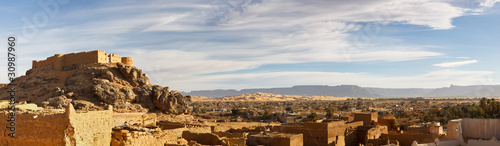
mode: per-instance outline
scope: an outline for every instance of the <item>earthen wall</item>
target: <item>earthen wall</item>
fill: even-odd
[[[67,143],[65,137],[67,133],[66,131],[71,131],[71,128],[67,127],[69,124],[69,120],[66,114],[62,113],[41,113],[34,112],[30,113],[24,112],[16,112],[15,123],[15,139],[7,135],[11,132],[9,128],[6,127],[11,123],[7,122],[10,112],[8,111],[0,111],[0,130],[3,134],[0,134],[0,145],[64,145]]]
[[[71,104],[67,108],[65,112],[32,111],[30,112],[16,111],[16,123],[15,127],[16,133],[16,138],[12,138],[7,135],[10,131],[7,127],[7,120],[9,112],[7,111],[0,111],[0,123],[4,123],[0,127],[0,131],[4,131],[4,134],[0,134],[0,145],[109,145],[111,139],[112,117],[112,107],[110,106],[108,110],[102,111],[91,111],[84,113],[76,112]]]
[[[73,107],[71,106],[68,108],[74,112],[69,112],[69,116],[70,124],[74,129],[74,136],[76,145],[93,145],[95,146],[100,145],[105,146],[103,145],[108,145],[111,141],[111,134],[113,126],[112,124],[112,120],[113,111],[111,106],[109,106],[108,110],[100,111],[92,111],[77,113],[75,113]]]

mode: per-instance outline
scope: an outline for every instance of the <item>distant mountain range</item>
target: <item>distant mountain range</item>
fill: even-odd
[[[460,86],[451,85],[450,87],[438,88],[382,88],[360,87],[356,85],[341,85],[337,86],[315,85],[302,85],[298,86],[294,86],[290,88],[274,88],[252,89],[232,90],[234,89],[224,90],[205,90],[186,92],[180,92],[184,94],[195,96],[216,97],[233,96],[247,93],[252,94],[259,92],[286,95],[315,96],[320,96],[351,97],[364,97],[379,98],[386,97],[390,98],[407,97],[500,97],[500,85],[482,85]]]

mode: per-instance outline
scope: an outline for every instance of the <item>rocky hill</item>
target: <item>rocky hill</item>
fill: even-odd
[[[168,87],[163,87],[149,83],[149,78],[138,68],[120,63],[98,63],[89,65],[77,66],[67,68],[63,71],[46,70],[40,71],[28,70],[25,76],[18,77],[10,84],[0,89],[0,97],[5,100],[9,99],[8,89],[15,87],[17,91],[16,94],[16,100],[21,102],[34,103],[40,106],[50,108],[61,108],[67,106],[71,103],[76,109],[85,110],[98,110],[103,109],[109,105],[113,105],[115,112],[143,112],[156,110],[160,110],[167,113],[189,113],[188,105],[191,103],[191,97],[182,95],[174,91],[170,91]]]

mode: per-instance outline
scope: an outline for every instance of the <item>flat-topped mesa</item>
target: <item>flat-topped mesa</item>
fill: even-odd
[[[122,63],[133,67],[133,57],[120,57],[116,54],[107,54],[101,50],[93,50],[95,51],[81,52],[77,53],[61,54],[56,54],[53,56],[49,57],[45,60],[38,61],[34,60],[32,63],[32,67],[31,71],[65,71],[75,69],[85,65],[100,63]]]

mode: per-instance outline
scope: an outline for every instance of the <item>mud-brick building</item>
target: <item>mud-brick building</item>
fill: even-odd
[[[346,123],[345,121],[324,121],[320,123],[311,122],[307,122],[303,123],[303,126],[281,126],[279,131],[283,133],[299,133],[303,134],[303,146],[321,146],[342,145],[346,145],[356,143],[357,139],[355,132],[356,127],[364,125],[361,121],[358,122]]]
[[[378,114],[375,112],[364,112],[362,113],[355,113],[354,116],[354,120],[352,121],[363,121],[363,125],[365,126],[372,125],[376,125],[378,121]]]

